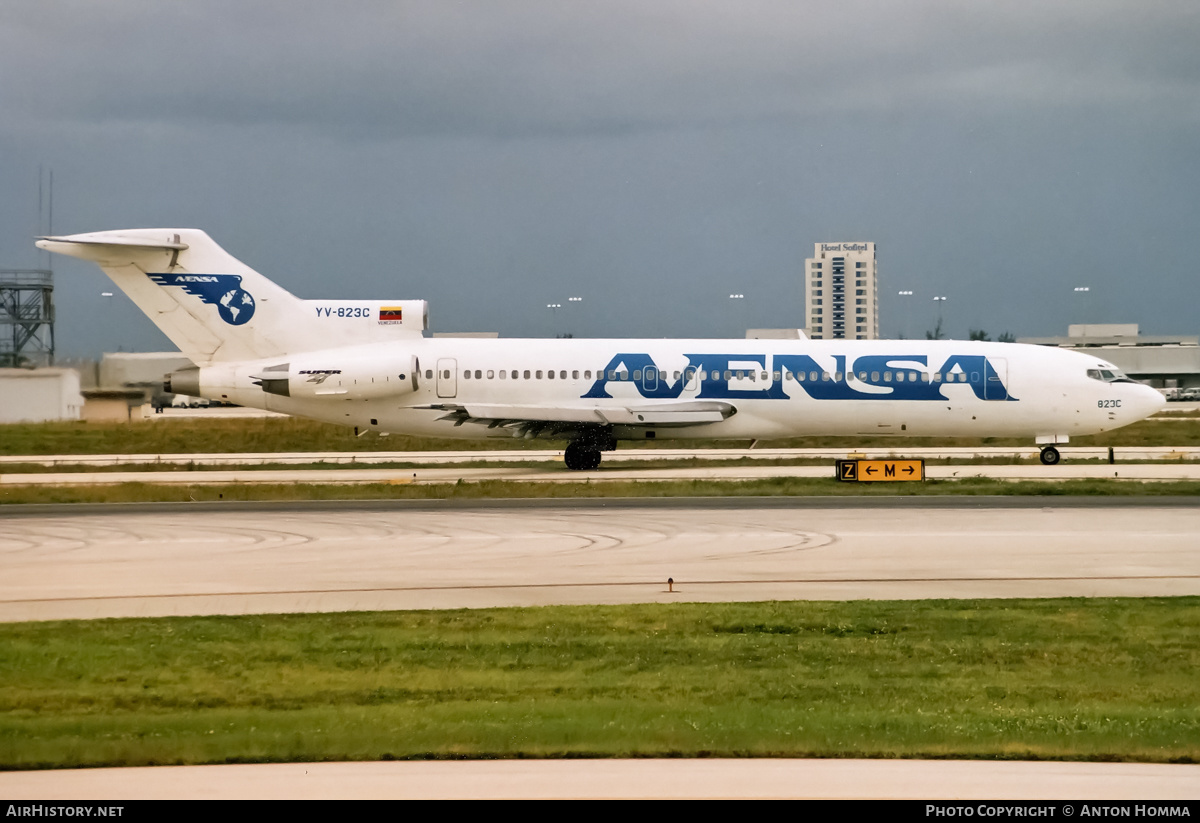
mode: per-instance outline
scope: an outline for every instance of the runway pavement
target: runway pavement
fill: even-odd
[[[1049,498],[968,505],[912,498],[901,507],[825,498],[819,501],[642,501],[450,507],[435,505],[175,506],[102,509],[0,510],[0,556],[6,573],[0,583],[0,621],[132,616],[652,602],[794,599],[1200,595],[1200,504],[1110,504],[1102,498],[1074,506]]]

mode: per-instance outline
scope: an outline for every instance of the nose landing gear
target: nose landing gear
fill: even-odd
[[[1040,460],[1043,465],[1051,466],[1056,465],[1060,462],[1061,458],[1060,452],[1053,446],[1046,446],[1041,449],[1040,456]]]

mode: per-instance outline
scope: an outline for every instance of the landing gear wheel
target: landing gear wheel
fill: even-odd
[[[1061,458],[1060,452],[1054,446],[1047,446],[1042,449],[1040,455],[1040,460],[1043,465],[1051,466],[1056,465],[1060,462]]]
[[[576,441],[569,444],[565,450],[564,461],[567,469],[575,471],[586,470],[595,470],[601,464],[601,451],[593,449],[589,449],[580,443]]]

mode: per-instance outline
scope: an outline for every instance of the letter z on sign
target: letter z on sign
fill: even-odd
[[[849,482],[890,482],[923,481],[925,477],[924,460],[838,460],[837,465],[837,480]]]

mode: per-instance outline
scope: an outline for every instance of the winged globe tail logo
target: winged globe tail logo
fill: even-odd
[[[180,287],[187,293],[198,297],[206,304],[215,305],[222,320],[229,325],[243,325],[253,317],[256,306],[255,298],[241,286],[242,279],[241,275],[223,274],[199,274],[149,273],[148,276],[158,285]]]

